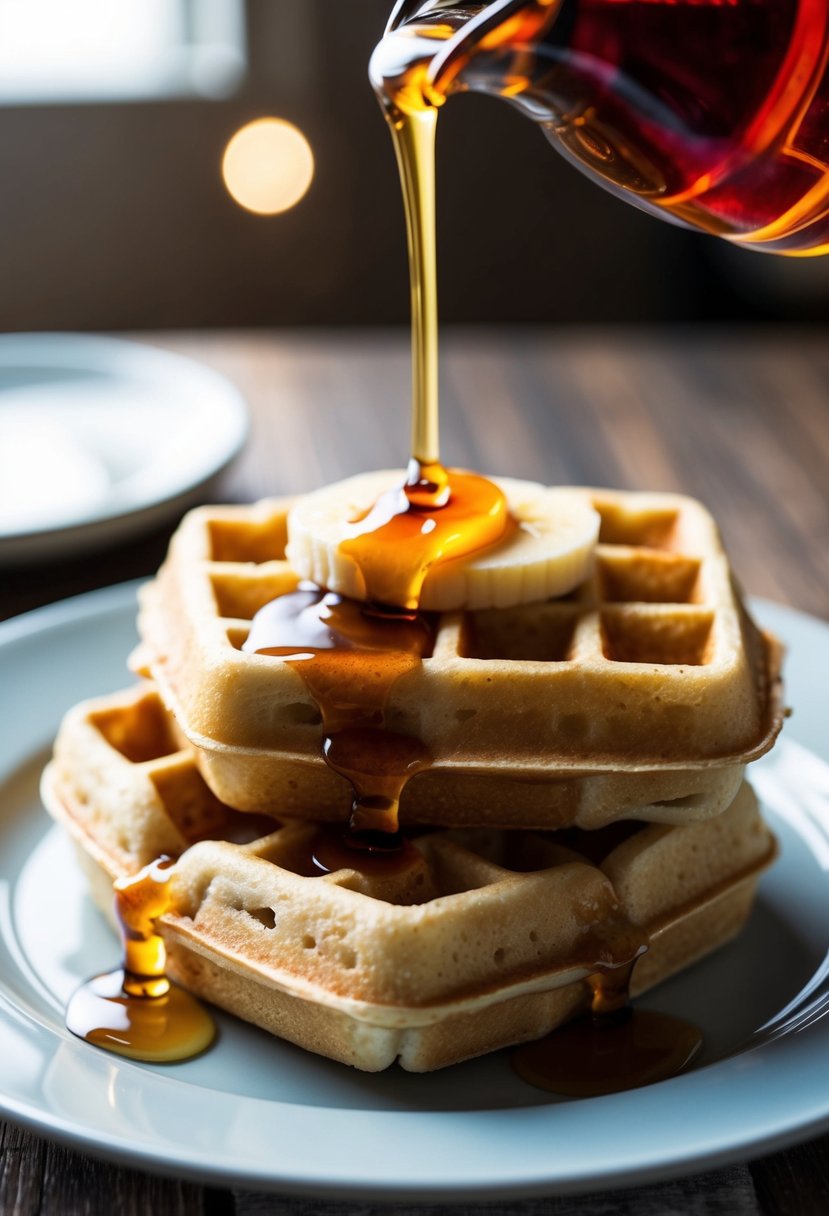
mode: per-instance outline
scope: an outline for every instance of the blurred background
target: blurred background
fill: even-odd
[[[41,0],[0,0],[0,282],[0,329],[142,329],[244,326],[365,326],[407,322],[408,302],[402,210],[390,140],[367,79],[367,62],[392,6],[389,0]],[[438,150],[441,307],[443,321],[561,323],[823,320],[829,315],[829,261],[789,260],[755,256],[650,219],[589,183],[551,151],[540,132],[508,105],[471,94],[454,100],[442,117]],[[222,176],[223,157],[235,132],[264,115],[288,121],[302,134],[290,147],[301,199],[274,216],[257,215],[235,203]],[[245,148],[237,146],[237,173],[245,174]]]

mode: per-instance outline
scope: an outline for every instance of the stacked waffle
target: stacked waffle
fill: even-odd
[[[134,872],[162,852],[177,856],[173,911],[161,920],[172,977],[217,1004],[311,1050],[374,1071],[398,1059],[408,1070],[427,1070],[546,1033],[585,1006],[590,972],[620,963],[632,928],[651,942],[633,973],[632,992],[639,993],[733,937],[748,915],[758,876],[775,849],[743,774],[746,763],[770,748],[781,722],[778,647],[747,616],[710,517],[697,502],[674,496],[574,491],[597,510],[602,525],[589,576],[565,598],[517,607],[443,613],[436,618],[431,652],[392,688],[385,724],[425,742],[435,762],[405,786],[400,821],[413,829],[414,862],[403,867],[348,866],[320,877],[306,863],[317,822],[347,820],[352,791],[322,760],[320,713],[298,671],[279,658],[242,652],[252,618],[269,601],[295,590],[299,578],[285,559],[289,502],[195,511],[181,524],[164,567],[142,597],[138,668],[147,681],[129,692],[76,707],[63,724],[44,787],[50,811],[72,833],[104,906],[113,877]]]

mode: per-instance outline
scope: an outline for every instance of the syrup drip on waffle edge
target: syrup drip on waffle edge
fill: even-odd
[[[406,482],[387,491],[361,519],[350,521],[349,536],[341,547],[357,562],[366,590],[366,602],[356,602],[307,583],[264,606],[255,616],[243,651],[283,659],[301,676],[322,717],[322,751],[327,765],[349,782],[353,795],[350,820],[339,849],[332,851],[330,838],[314,860],[322,868],[326,857],[334,868],[356,864],[354,853],[391,854],[408,848],[399,831],[399,802],[406,783],[433,762],[422,740],[386,728],[386,712],[392,689],[431,652],[434,639],[430,617],[417,609],[425,576],[439,562],[463,556],[501,539],[511,524],[503,494],[496,485],[477,475],[445,470],[438,462],[411,461]]]
[[[114,883],[116,917],[120,925],[123,950],[123,967],[97,976],[83,984],[71,997],[66,1014],[66,1027],[78,1037],[114,1053],[145,1062],[164,1063],[188,1059],[208,1049],[217,1034],[213,1018],[200,1001],[169,981],[166,975],[166,949],[155,923],[171,906],[169,887],[175,862],[163,856],[130,877]]]

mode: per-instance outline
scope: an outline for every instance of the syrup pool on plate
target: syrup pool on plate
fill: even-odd
[[[166,975],[166,949],[155,923],[170,907],[170,885],[174,862],[164,856],[146,866],[135,875],[115,882],[116,913],[120,926],[124,955],[122,967],[87,981],[74,993],[67,1008],[66,1025],[72,1033],[92,1044],[133,1059],[148,1062],[177,1062],[199,1054],[212,1044],[216,1031],[212,1016],[196,998],[169,981]]]

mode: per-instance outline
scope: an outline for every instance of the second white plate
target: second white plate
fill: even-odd
[[[0,336],[0,566],[40,560],[109,544],[157,525],[188,506],[222,468],[239,452],[248,431],[247,413],[240,394],[229,381],[192,360],[132,342],[96,336],[61,334],[23,334]]]

